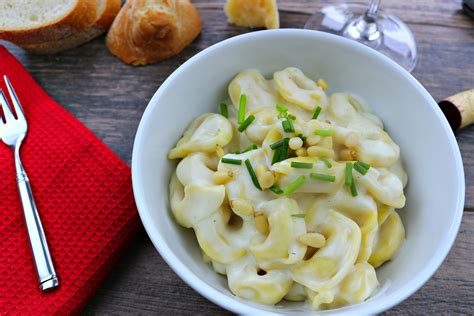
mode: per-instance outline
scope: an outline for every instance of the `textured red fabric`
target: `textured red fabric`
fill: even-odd
[[[94,293],[132,237],[140,226],[132,192],[130,168],[111,151],[81,123],[48,96],[38,85],[23,67],[5,48],[0,46],[0,64],[1,88],[6,91],[2,75],[7,74],[15,89],[24,109],[29,128],[21,153],[23,163],[28,174],[60,283],[59,289],[43,294],[39,288],[16,184],[13,155],[13,151],[1,142],[0,151],[0,314],[71,314],[78,313]]]

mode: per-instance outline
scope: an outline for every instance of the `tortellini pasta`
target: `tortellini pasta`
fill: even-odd
[[[315,309],[328,309],[365,301],[376,291],[379,283],[375,269],[395,256],[405,238],[404,226],[396,210],[404,207],[406,200],[404,191],[408,178],[400,159],[400,149],[384,129],[382,121],[362,102],[352,95],[345,93],[326,94],[328,84],[322,79],[315,81],[298,68],[290,67],[274,73],[272,79],[267,79],[257,70],[242,70],[228,86],[229,99],[220,107],[221,114],[204,114],[192,122],[174,148],[169,151],[168,158],[180,160],[170,182],[170,205],[172,214],[179,225],[194,230],[205,261],[216,272],[226,277],[231,291],[239,297],[264,304],[276,304],[283,300],[300,302],[307,301]]]

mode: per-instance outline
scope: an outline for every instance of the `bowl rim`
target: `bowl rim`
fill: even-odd
[[[174,272],[192,288],[213,303],[232,312],[240,314],[264,314],[271,315],[272,313],[243,303],[220,292],[199,278],[178,259],[164,241],[161,235],[151,223],[144,197],[140,192],[144,189],[140,183],[140,177],[141,169],[138,161],[141,150],[141,141],[144,130],[145,121],[150,119],[152,108],[156,106],[161,95],[176,79],[183,72],[195,62],[210,52],[240,41],[262,39],[288,35],[326,40],[349,46],[385,63],[412,84],[430,104],[431,108],[440,119],[440,126],[449,139],[449,144],[454,155],[456,174],[456,181],[458,188],[454,218],[448,232],[449,238],[441,245],[422,271],[397,291],[389,296],[382,302],[368,304],[364,307],[359,306],[359,312],[366,314],[376,314],[389,309],[406,299],[423,286],[437,270],[443,262],[453,245],[461,224],[464,206],[465,188],[464,169],[458,144],[448,122],[435,101],[425,88],[408,72],[392,60],[380,53],[364,45],[340,36],[318,31],[299,29],[277,29],[257,31],[235,36],[212,45],[193,56],[174,71],[159,87],[148,104],[142,116],[135,136],[132,154],[132,182],[134,195],[139,215],[149,237],[161,256]],[[341,310],[337,312],[347,313]]]

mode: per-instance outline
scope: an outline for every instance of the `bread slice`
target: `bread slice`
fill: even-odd
[[[138,65],[151,64],[176,55],[194,40],[201,31],[201,22],[198,10],[189,0],[128,0],[114,21],[107,35],[106,44],[110,52],[127,64]]]
[[[84,31],[88,27],[96,20],[99,0],[2,0],[0,3],[0,38],[18,44],[35,44],[47,41],[52,41],[71,36],[76,32]]]
[[[23,48],[35,54],[52,54],[79,46],[91,40],[107,31],[121,8],[121,0],[99,0],[96,21],[85,30],[80,32],[77,32],[68,37],[59,40],[46,42],[40,44],[20,45]]]

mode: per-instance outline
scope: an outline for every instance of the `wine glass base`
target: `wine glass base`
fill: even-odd
[[[406,24],[396,17],[388,14],[380,9],[377,12],[376,20],[373,26],[375,30],[369,34],[366,34],[357,29],[356,25],[367,10],[367,6],[362,4],[350,3],[337,4],[325,6],[321,11],[312,15],[303,28],[327,32],[355,40],[380,52],[393,60],[410,72],[415,68],[417,60],[417,52],[415,39],[412,33]]]

